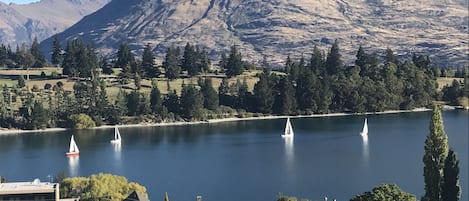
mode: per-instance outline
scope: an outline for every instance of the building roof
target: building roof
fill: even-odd
[[[57,185],[57,183],[41,182],[37,179],[32,182],[16,182],[0,183],[0,195],[13,194],[34,193],[54,193]]]
[[[122,201],[150,201],[147,198],[137,191],[133,191],[127,198]]]

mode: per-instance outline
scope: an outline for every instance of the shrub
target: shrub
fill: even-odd
[[[75,114],[70,116],[71,124],[72,128],[77,129],[91,128],[97,126],[91,117],[85,114],[81,113],[82,114]]]
[[[48,83],[47,82],[44,86],[44,89],[47,90],[51,89],[52,87],[52,85]]]
[[[45,78],[46,76],[45,72],[43,70],[40,75],[41,78]]]
[[[39,92],[39,88],[35,83],[32,88],[32,91],[35,92]]]
[[[56,86],[60,87],[58,88],[63,88],[64,84],[60,81],[59,80],[56,84]]]

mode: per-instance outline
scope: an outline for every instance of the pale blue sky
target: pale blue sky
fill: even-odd
[[[38,1],[40,0],[0,0],[1,1],[8,4],[9,3],[14,2],[12,3],[20,4],[24,4]]]

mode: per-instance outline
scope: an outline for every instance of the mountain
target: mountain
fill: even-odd
[[[467,65],[468,50],[467,43],[469,18],[468,13],[468,2],[464,0],[415,0],[409,1],[399,0],[230,0],[114,0],[101,9],[83,19],[59,35],[62,40],[77,38],[93,43],[105,53],[113,53],[122,42],[128,42],[133,49],[140,51],[146,43],[151,45],[161,59],[167,46],[173,45],[182,47],[187,42],[207,47],[212,58],[218,59],[221,52],[228,49],[233,44],[238,45],[244,57],[259,62],[264,54],[274,63],[281,64],[289,53],[298,58],[302,53],[307,57],[315,45],[326,51],[334,40],[338,39],[345,60],[351,62],[359,46],[382,52],[387,48],[392,48],[398,55],[409,55],[411,51],[434,55],[434,59],[444,64],[459,65]],[[41,44],[44,49],[50,51],[52,42],[51,37]]]
[[[111,0],[43,0],[39,2],[21,5],[12,3],[7,5],[7,4],[0,2],[0,43],[13,45],[13,48],[17,44],[26,43],[30,45],[35,36],[40,41],[62,31],[71,26],[87,15],[97,10],[106,4]]]

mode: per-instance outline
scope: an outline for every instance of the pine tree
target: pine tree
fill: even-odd
[[[204,98],[198,89],[197,89],[191,84],[187,85],[182,85],[180,104],[181,102],[182,115],[188,119],[197,120],[201,119],[202,115],[202,111],[204,100]]]
[[[458,201],[460,197],[461,193],[461,188],[459,184],[459,161],[455,152],[450,148],[445,163],[443,171],[443,182],[441,188],[441,200],[444,201]]]
[[[289,74],[291,70],[291,65],[292,67],[293,63],[290,57],[290,55],[288,55],[286,61],[284,69],[284,72],[287,74]]]
[[[283,77],[280,83],[280,91],[279,89],[280,94],[279,99],[280,97],[280,109],[279,113],[282,114],[288,115],[293,114],[296,108],[295,94],[295,90],[291,81],[288,77]]]
[[[173,90],[169,92],[165,98],[163,104],[168,110],[168,111],[176,114],[180,114],[179,113],[181,109],[180,105],[180,101],[179,97],[176,92],[176,90]]]
[[[151,111],[155,114],[161,114],[162,112],[163,102],[160,91],[159,90],[156,84],[154,85],[153,86],[150,95],[150,103]]]
[[[335,75],[343,71],[343,63],[341,59],[341,55],[339,51],[339,44],[337,40],[336,39],[334,43],[332,46],[328,55],[327,56],[326,65],[326,69],[329,75]]]
[[[149,44],[148,43],[145,47],[142,58],[142,61],[141,66],[144,72],[144,76],[148,78],[153,78],[158,77],[159,73],[160,73],[157,67],[155,67],[154,57],[153,53]]]
[[[54,35],[53,47],[52,60],[52,64],[57,65],[61,63],[62,61],[62,50],[60,42],[57,34]]]
[[[32,109],[31,116],[31,123],[32,129],[41,129],[46,128],[48,120],[48,115],[47,111],[43,106],[42,102],[37,101],[36,100]]]
[[[313,50],[313,54],[311,56],[310,63],[309,65],[314,74],[319,75],[325,75],[326,71],[324,64],[325,63],[323,54],[316,45]]]
[[[37,68],[41,68],[45,65],[46,61],[45,57],[41,51],[40,48],[37,38],[38,37],[34,37],[33,42],[31,46],[30,51],[33,57],[35,62],[32,67]]]
[[[184,71],[187,71],[190,76],[192,76],[196,75],[200,72],[197,68],[196,63],[196,53],[193,46],[189,43],[186,43],[186,45],[184,49],[182,63],[182,68],[180,68]]]
[[[204,108],[206,108],[210,110],[214,110],[218,107],[219,103],[219,98],[217,93],[213,87],[212,85],[212,81],[210,78],[206,78],[201,86],[201,91],[204,98]]]
[[[17,86],[20,88],[22,88],[26,86],[25,81],[23,75],[19,75],[18,78]]]
[[[270,75],[263,73],[262,74],[258,82],[255,84],[254,89],[254,97],[256,101],[257,105],[257,109],[259,112],[267,114],[272,113],[272,107],[274,103],[274,98],[271,81],[270,79]]]
[[[242,58],[241,53],[238,52],[236,45],[233,45],[231,48],[228,60],[227,59],[226,70],[226,74],[229,78],[230,77],[242,74],[244,70],[243,67]]]
[[[424,167],[425,194],[421,201],[440,201],[441,197],[440,192],[441,186],[443,179],[443,171],[445,160],[448,154],[448,140],[444,130],[444,126],[440,109],[436,106],[434,106],[433,113],[430,123],[430,132],[426,139],[425,144],[425,153],[423,159]]]
[[[169,47],[167,50],[167,51],[164,62],[163,61],[163,66],[165,70],[165,76],[170,80],[178,79],[181,71],[181,69],[178,64],[178,50],[173,47]]]

